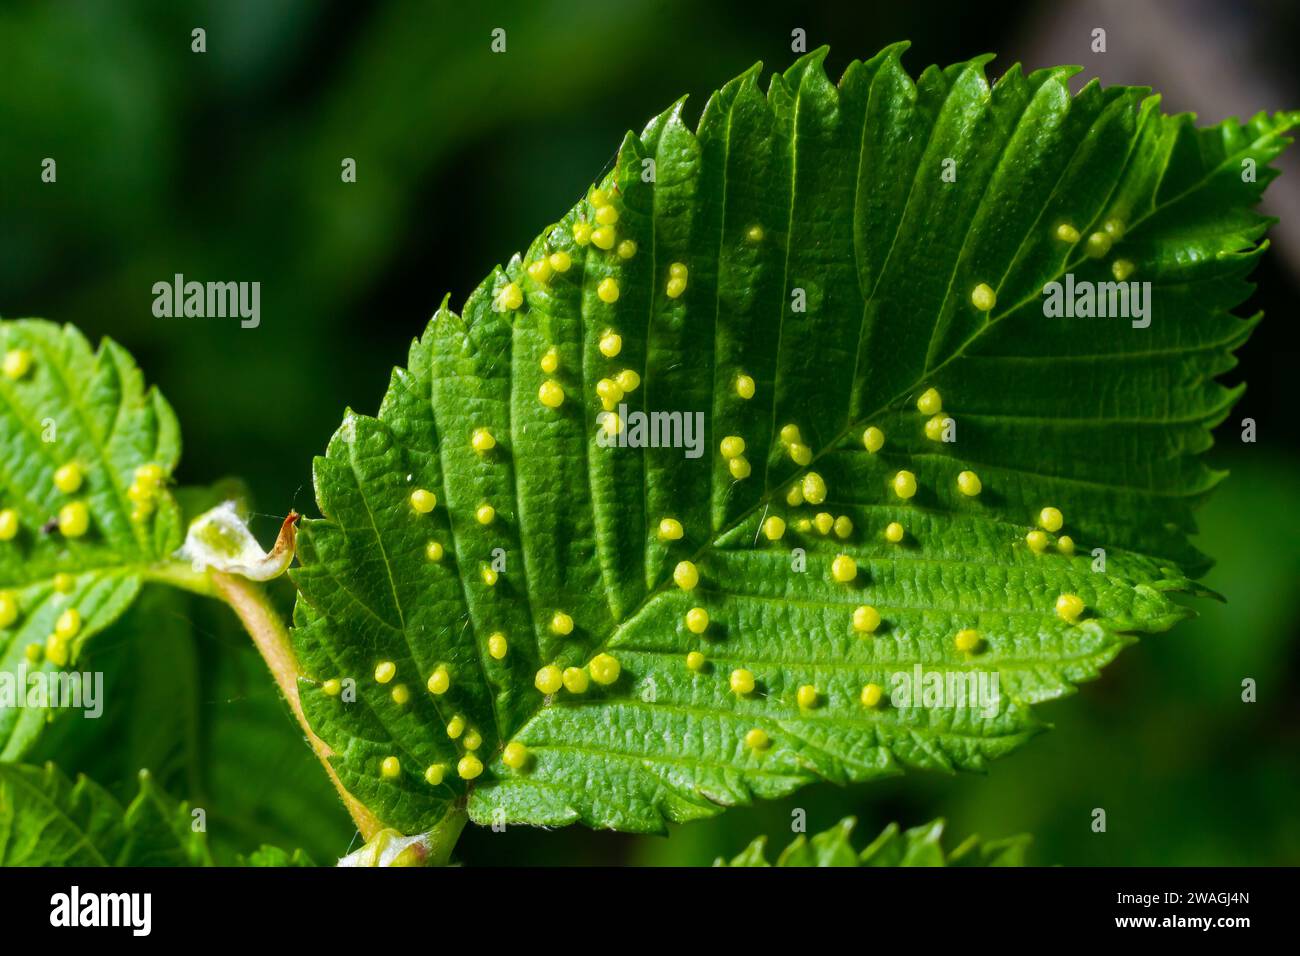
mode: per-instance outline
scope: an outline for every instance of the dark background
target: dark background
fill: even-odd
[[[896,39],[911,38],[911,71],[997,51],[991,79],[1017,59],[1032,68],[1073,61],[1090,77],[1160,89],[1167,111],[1197,109],[1203,121],[1300,105],[1294,44],[1300,11],[1294,3],[870,3],[815,5],[587,0],[378,4],[235,0],[188,3],[4,2],[0,26],[0,316],[45,316],[124,343],[176,408],[185,438],[182,483],[242,475],[261,514],[254,527],[266,541],[290,506],[315,514],[309,468],[348,406],[373,413],[393,367],[446,293],[456,307],[481,278],[564,212],[611,159],[621,137],[686,92],[695,117],[711,91],[759,59],[775,70],[789,65],[791,29],[806,29],[809,48],[829,42],[831,75]],[[1293,152],[1266,205],[1284,220],[1255,278],[1262,286],[1251,305],[1269,312],[1230,378],[1251,383],[1246,399],[1221,430],[1214,462],[1235,472],[1205,509],[1200,546],[1220,561],[1206,579],[1229,603],[1195,602],[1202,617],[1131,649],[1073,700],[1041,710],[1058,727],[981,776],[914,775],[867,787],[812,786],[792,798],[675,830],[670,840],[567,831],[467,832],[461,854],[468,863],[706,863],[764,831],[783,845],[793,807],[805,808],[815,830],[852,812],[871,833],[892,819],[911,826],[939,814],[950,818],[953,837],[1033,832],[1035,863],[1222,864],[1300,862],[1297,609],[1300,538],[1292,498],[1300,482],[1300,437],[1294,405],[1296,292],[1300,266],[1300,167]],[[262,669],[222,609],[162,596],[175,627],[141,637],[125,622],[101,640],[148,702],[147,719],[53,742],[45,755],[127,793],[133,765],[147,762],[174,792],[209,807],[213,842],[229,853],[266,841],[305,846],[324,862],[347,850],[351,831]],[[262,327],[244,331],[236,319],[155,319],[151,286],[180,272],[188,278],[261,281]],[[183,672],[199,703],[157,688]],[[1240,443],[1240,417],[1258,420],[1259,443]],[[58,160],[58,184],[40,183],[42,158]],[[1259,703],[1240,702],[1242,678],[1259,681]],[[340,183],[342,158],[357,159],[358,183]],[[507,29],[508,53],[489,51],[492,28]],[[1091,833],[1092,808],[1107,809],[1109,832]],[[192,28],[207,29],[207,53],[190,52]],[[1093,28],[1107,30],[1107,53],[1091,52]]]

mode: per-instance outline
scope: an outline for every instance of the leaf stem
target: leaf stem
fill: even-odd
[[[245,578],[213,570],[208,572],[215,594],[228,603],[249,633],[294,713],[312,748],[320,760],[364,839],[368,841],[382,828],[382,823],[369,809],[346,790],[328,759],[333,753],[329,746],[313,732],[303,712],[298,686],[299,670],[288,630],[261,587]],[[463,822],[447,831],[453,846]]]

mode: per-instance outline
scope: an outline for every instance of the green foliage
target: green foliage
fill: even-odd
[[[766,859],[766,837],[758,837],[729,863],[721,858],[714,863],[719,866],[763,867],[773,865],[778,867],[1023,866],[1031,836],[1022,835],[989,842],[972,835],[949,854],[943,850],[942,841],[945,822],[940,819],[902,832],[893,822],[861,852],[854,850],[850,838],[857,822],[853,817],[847,817],[831,828],[808,839],[801,834],[787,846],[772,865]]]
[[[0,352],[9,364],[0,378],[0,511],[15,513],[17,536],[0,542],[0,591],[13,599],[18,616],[0,631],[0,672],[17,673],[30,647],[43,649],[40,663],[26,665],[33,671],[75,666],[85,642],[127,610],[145,580],[164,574],[161,564],[181,542],[180,509],[163,486],[143,504],[148,513],[132,518],[141,505],[130,497],[139,466],[156,465],[164,481],[176,464],[181,446],[177,424],[169,405],[155,389],[145,389],[140,372],[124,349],[107,339],[96,352],[76,329],[38,320],[0,321]],[[0,760],[18,760],[29,750],[47,723],[45,707],[0,708]],[[61,666],[45,648],[59,618],[69,608],[77,611],[81,620]],[[60,512],[67,506],[84,507],[90,524],[83,535],[64,534],[58,527]],[[79,486],[69,493],[55,486],[55,471],[70,463],[81,473]]]
[[[200,866],[212,863],[203,833],[194,831],[189,808],[166,797],[147,772],[140,772],[138,793],[125,808],[112,795],[84,775],[71,783],[52,763],[43,767],[0,763],[0,866]]]
[[[1068,66],[985,81],[986,57],[909,78],[898,45],[850,68],[834,86],[814,52],[759,91],[757,67],[713,95],[692,132],[678,103],[625,142],[603,183],[633,256],[574,241],[575,224],[595,225],[596,204],[585,200],[471,294],[459,316],[443,306],[392,378],[377,418],[349,412],[314,471],[322,518],[302,527],[295,630],[304,707],[346,787],[391,826],[408,834],[431,828],[465,797],[473,820],[653,831],[821,779],[861,782],[912,767],[977,771],[1042,728],[1030,705],[1068,694],[1142,633],[1164,630],[1190,612],[1172,600],[1208,562],[1191,544],[1192,510],[1221,478],[1199,458],[1239,392],[1216,383],[1257,321],[1235,318],[1268,221],[1252,212],[1295,113],[1196,130],[1191,116],[1165,116],[1143,89],[1089,85],[1071,97]],[[681,449],[604,447],[595,384],[627,368],[641,380],[623,399],[632,412],[704,412],[704,457],[686,458]],[[1070,272],[1080,281],[1109,281],[1124,261],[1150,289],[1151,323],[1045,317],[1042,288]],[[1001,691],[993,713],[959,704],[862,706],[860,690],[920,667],[929,673],[997,675]],[[583,668],[605,653],[622,666],[614,684],[542,694],[533,683],[542,665]],[[810,469],[828,485],[825,509],[853,522],[844,539],[800,527],[821,509],[787,502]],[[1045,505],[1060,508],[1078,553],[1030,551],[1024,537]],[[960,434],[955,444],[929,440],[916,399],[936,387]],[[739,478],[716,449],[728,435],[744,437],[749,474]],[[458,776],[467,734],[481,736],[482,776]],[[874,605],[885,621],[874,637],[854,633],[853,608]],[[548,277],[525,268],[556,251],[572,257],[572,268]],[[1074,623],[1053,611],[1059,594],[1079,594],[1087,611]],[[800,466],[779,435],[794,424],[812,459]],[[698,588],[675,587],[672,569],[685,559],[699,566]],[[752,670],[756,689],[738,698],[727,686],[733,668]],[[890,480],[904,468],[917,476],[916,497],[896,498]],[[853,581],[835,582],[829,568],[840,553],[857,561]],[[960,471],[977,471],[984,492],[968,498],[955,485]],[[416,488],[435,492],[439,505],[423,515],[409,501]],[[760,525],[774,514],[788,522],[784,538],[768,542]],[[712,618],[703,637],[683,625],[695,605]],[[557,410],[538,401],[548,378],[567,395]],[[325,680],[354,679],[357,701],[326,691]],[[673,263],[689,269],[683,295],[668,291]],[[527,746],[523,767],[502,761],[507,741]],[[665,516],[685,526],[680,541],[656,533]],[[884,430],[883,450],[863,449],[867,425]],[[982,637],[971,653],[953,646],[963,627]],[[451,688],[433,695],[424,683],[441,666]],[[599,350],[607,329],[622,336],[617,358]],[[475,452],[470,436],[485,427],[497,446]],[[500,548],[507,564],[493,584],[484,574]],[[977,308],[976,286],[996,291],[996,306]],[[816,688],[815,707],[795,703],[801,685]],[[504,658],[488,652],[492,633],[508,638]],[[752,400],[737,395],[740,374],[756,382]],[[907,531],[899,545],[882,536],[889,521]],[[391,684],[376,681],[377,664],[395,662]],[[571,634],[552,627],[557,610],[572,616]],[[709,659],[698,673],[684,664],[693,649]],[[751,729],[765,732],[769,747],[747,746]],[[807,571],[792,567],[793,547],[807,552]],[[1105,572],[1094,570],[1092,548],[1105,549]],[[484,502],[496,509],[489,524],[475,518]],[[555,348],[557,371],[538,365]]]

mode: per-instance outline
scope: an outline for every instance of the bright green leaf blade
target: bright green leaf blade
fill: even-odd
[[[723,859],[715,861],[716,866],[759,867],[774,865],[780,867],[1023,866],[1025,852],[1031,839],[1027,834],[989,842],[972,835],[950,854],[944,851],[941,843],[945,821],[939,820],[901,832],[896,824],[891,824],[859,854],[852,848],[851,837],[857,821],[849,816],[835,826],[808,839],[800,834],[781,853],[774,864],[768,864],[764,851],[765,838],[758,838],[729,862]]]
[[[143,506],[148,513],[132,518],[141,504],[130,499],[137,467],[156,464],[163,482],[175,466],[181,449],[178,428],[170,407],[155,389],[146,389],[139,370],[124,349],[107,339],[96,352],[76,329],[38,320],[0,321],[0,353],[6,364],[0,379],[0,528],[12,521],[17,533],[0,542],[0,599],[12,600],[16,616],[0,629],[0,673],[15,675],[24,667],[49,674],[75,662],[83,643],[115,620],[130,604],[142,584],[181,542],[180,516],[172,496],[160,485]],[[45,707],[16,707],[12,696],[0,700],[0,760],[19,759],[31,746],[47,721]],[[59,618],[68,608],[78,611],[81,620],[61,666],[44,655],[38,664],[28,663],[28,648],[44,650]],[[61,508],[84,506],[89,523],[83,534],[63,534],[58,525]],[[71,463],[80,474],[80,480],[56,487],[55,471]]]
[[[602,222],[585,200],[473,293],[459,316],[442,307],[392,379],[377,418],[349,413],[314,470],[321,520],[303,523],[295,640],[305,671],[303,704],[347,787],[389,825],[409,834],[431,827],[465,794],[473,820],[653,831],[821,779],[861,782],[910,768],[979,770],[1041,729],[1029,705],[1067,695],[1142,633],[1165,630],[1190,612],[1172,600],[1207,563],[1190,542],[1193,508],[1219,479],[1199,458],[1238,393],[1217,383],[1255,323],[1229,313],[1245,298],[1267,221],[1252,211],[1297,113],[1196,130],[1188,116],[1165,117],[1144,90],[1091,84],[1070,96],[1071,67],[985,79],[987,57],[909,78],[898,45],[828,81],[819,50],[759,89],[757,67],[712,96],[694,132],[677,104],[623,143],[606,189],[618,245],[574,237]],[[1131,318],[1049,318],[1042,290],[1056,280],[1102,281],[1131,267],[1131,279],[1152,286]],[[622,665],[616,683],[545,695],[533,685],[539,667],[583,668],[604,652]],[[635,442],[641,413],[680,413],[676,448]],[[1025,539],[1046,505],[1061,509],[1074,551],[1050,533],[1042,554]],[[917,399],[936,387],[957,441],[933,440]],[[618,409],[624,444],[605,442],[598,386]],[[810,470],[828,486],[824,504],[789,503]],[[854,631],[855,607],[873,605],[884,620],[873,636]],[[1087,609],[1075,623],[1055,613],[1058,595],[1077,594]],[[700,571],[693,591],[675,586],[672,569],[689,558]],[[598,383],[628,369],[640,380],[622,396]],[[728,682],[733,669],[753,671],[755,691],[736,696]],[[898,498],[891,482],[902,469],[917,476],[915,497]],[[719,454],[724,436],[744,438],[743,466]],[[979,475],[984,490],[969,498],[956,484],[963,470]],[[711,617],[703,637],[683,623],[696,605]],[[827,534],[813,524],[821,510],[852,525]],[[445,666],[451,681],[444,694],[426,691],[425,680]],[[833,580],[838,554],[857,562],[851,582]],[[530,267],[558,252],[573,262],[565,272]],[[522,768],[501,759],[510,740],[528,748]],[[431,513],[412,507],[417,488],[438,496]],[[885,432],[882,450],[863,448],[867,425]],[[702,413],[697,458],[689,451],[692,413]],[[681,540],[658,534],[663,518],[682,522]],[[768,516],[786,521],[779,541],[762,534]],[[885,689],[876,707],[860,703],[865,684]],[[972,651],[954,646],[963,628],[980,633]],[[558,385],[566,397],[557,409],[539,399]],[[497,442],[489,451],[470,444],[481,428]],[[573,618],[572,632],[553,626],[557,610]],[[899,544],[884,537],[891,521],[905,529]],[[396,665],[390,682],[376,679],[381,661]],[[687,669],[689,651],[707,656],[703,669]],[[803,685],[815,690],[813,707],[796,702]],[[980,284],[997,298],[975,305]],[[467,759],[466,735],[483,740]],[[759,729],[770,746],[745,743]]]
[[[126,808],[96,783],[81,775],[73,784],[51,763],[41,767],[19,764],[0,764],[0,866],[195,866],[211,864],[203,833],[194,831],[188,808],[163,795],[147,772],[140,774],[139,793]]]

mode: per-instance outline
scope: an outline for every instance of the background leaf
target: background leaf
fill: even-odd
[[[1023,866],[1031,837],[1023,835],[992,841],[984,841],[975,836],[970,837],[949,853],[941,847],[945,821],[938,820],[904,831],[892,823],[861,852],[854,850],[850,840],[857,821],[848,816],[832,828],[810,837],[797,836],[770,865],[766,858],[766,837],[758,837],[748,847],[729,862],[719,858],[715,865],[726,866],[759,867],[773,865],[780,867],[1004,866]]]
[[[753,69],[712,97],[694,133],[677,105],[625,141],[604,190],[632,256],[574,241],[605,203],[594,193],[471,295],[460,317],[443,307],[393,378],[377,419],[349,413],[314,472],[323,519],[303,527],[295,642],[307,672],[303,702],[315,729],[334,749],[345,786],[405,833],[429,827],[467,790],[473,819],[655,830],[816,780],[867,780],[911,767],[978,770],[1040,729],[1028,705],[1066,695],[1142,632],[1163,630],[1189,613],[1171,600],[1207,562],[1190,544],[1191,511],[1220,478],[1197,458],[1237,394],[1214,381],[1253,326],[1226,311],[1242,299],[1267,221],[1250,211],[1296,117],[1287,113],[1198,131],[1187,116],[1165,117],[1144,90],[1090,84],[1071,97],[1068,67],[984,80],[985,57],[909,79],[894,45],[831,85],[815,52],[774,78],[764,98]],[[630,410],[705,412],[707,454],[602,447],[595,382],[628,368],[640,378],[623,399]],[[1045,317],[1040,290],[1063,274],[1100,282],[1128,269],[1153,286],[1151,324]],[[994,714],[961,704],[859,703],[864,684],[885,686],[918,666],[934,673],[997,676],[1001,691]],[[622,667],[613,685],[542,694],[532,680],[543,665],[587,670],[597,654],[613,655]],[[1076,551],[1049,535],[1046,554],[1028,548],[1025,537],[1046,505],[1060,508]],[[920,397],[934,387],[958,425],[956,444],[930,440]],[[852,521],[842,535],[816,531],[820,510],[787,495],[824,482],[826,515]],[[885,623],[873,637],[854,633],[854,607],[878,607]],[[525,269],[555,251],[571,256],[572,269],[552,275]],[[1075,622],[1053,611],[1061,594],[1079,594],[1088,610]],[[727,435],[744,437],[746,470],[716,452]],[[684,559],[699,567],[698,587],[675,587],[672,570]],[[755,674],[753,692],[733,695],[727,676],[740,668]],[[967,498],[955,481],[962,470],[978,471],[984,491]],[[558,410],[537,399],[548,376],[567,394]],[[436,492],[439,506],[426,516],[411,506],[416,489]],[[693,605],[711,616],[702,638],[683,624]],[[915,498],[891,491],[900,470],[916,474]],[[324,688],[346,677],[357,682],[356,704]],[[528,748],[522,767],[500,759],[507,740]],[[833,580],[838,554],[856,560],[850,582]],[[445,695],[423,690],[440,667],[452,676]],[[884,430],[883,450],[863,449],[865,426]],[[775,514],[789,530],[776,542],[759,530]],[[666,516],[686,527],[681,540],[656,533]],[[670,289],[672,263],[688,266],[686,289]],[[972,652],[953,646],[962,628],[979,630]],[[599,348],[609,330],[622,336],[616,358]],[[791,573],[793,546],[807,552],[807,573]],[[470,447],[479,428],[496,437],[492,450]],[[1259,164],[1257,181],[1241,181],[1242,159]],[[1095,546],[1106,549],[1105,573],[1091,569]],[[689,650],[706,654],[704,670],[687,669]],[[885,540],[887,522],[904,527],[901,543]],[[739,375],[754,379],[752,400],[736,389]],[[506,573],[484,574],[500,547]],[[490,634],[506,637],[506,655],[491,653]],[[573,618],[572,632],[553,626],[557,610]],[[997,304],[977,301],[980,282],[996,293]],[[795,703],[802,686],[814,691],[813,707]],[[554,347],[559,369],[540,368]],[[955,158],[957,183],[941,175]]]

